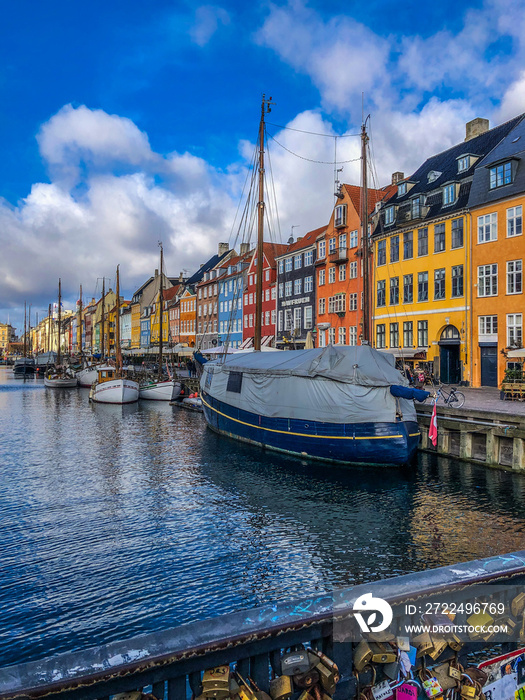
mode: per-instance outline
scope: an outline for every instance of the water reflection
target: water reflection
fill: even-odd
[[[222,438],[207,430],[202,416],[153,402],[116,406],[88,403],[88,390],[61,392],[45,390],[38,379],[15,383],[9,370],[0,370],[0,430],[5,457],[0,463],[0,602],[4,624],[0,632],[0,665],[89,646],[258,604],[523,547],[525,479],[521,476],[422,455],[414,470],[340,469],[294,460]]]

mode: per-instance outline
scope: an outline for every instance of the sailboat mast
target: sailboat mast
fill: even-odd
[[[47,345],[48,361],[49,363],[49,358],[51,338],[51,304],[49,304],[48,307],[48,313],[47,334]]]
[[[28,323],[29,343],[29,354],[32,355],[32,346],[31,325],[31,304],[29,304]]]
[[[159,381],[162,376],[162,366],[163,344],[163,248],[160,242],[160,273],[159,296],[159,347],[158,370]]]
[[[258,231],[256,251],[257,262],[256,267],[256,286],[255,295],[256,303],[254,337],[254,349],[257,351],[261,349],[262,313],[263,271],[263,264],[264,216],[265,209],[264,196],[264,146],[265,114],[271,112],[271,96],[268,101],[263,93],[261,105],[261,117],[259,131],[259,170]]]
[[[27,354],[27,341],[26,337],[27,329],[27,322],[26,301],[24,301],[24,335],[23,350],[23,354],[25,358]]]
[[[80,285],[79,312],[79,336],[78,345],[81,356],[83,354],[82,337],[83,337],[82,330],[82,323],[83,319],[82,318],[83,307],[82,300],[82,285]]]
[[[117,300],[116,319],[115,335],[116,349],[116,371],[117,377],[121,377],[122,361],[122,356],[120,342],[120,296],[119,273],[119,266],[117,266],[116,277],[116,296]]]
[[[362,344],[370,344],[370,274],[369,251],[368,224],[368,202],[367,179],[367,151],[368,137],[366,131],[366,120],[362,126],[361,138],[362,144],[362,195],[361,199],[362,209],[361,215],[362,233],[362,241],[363,287],[363,312],[362,335]]]
[[[105,308],[105,277],[103,277],[102,294],[102,308],[101,331],[101,360],[104,361],[105,349],[105,328],[104,324]]]
[[[61,363],[61,278],[59,278],[58,297],[58,345],[57,360],[57,364],[60,365]]]

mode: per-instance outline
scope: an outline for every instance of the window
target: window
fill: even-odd
[[[451,205],[455,200],[455,184],[451,184],[443,187],[443,206]]]
[[[508,162],[500,164],[490,169],[490,190],[508,184],[512,182],[512,172],[511,163],[509,160]]]
[[[377,282],[377,307],[386,306],[386,280],[382,280]]]
[[[404,347],[408,348],[409,347],[413,347],[413,321],[403,322],[403,343]]]
[[[294,280],[294,295],[300,295],[302,292],[302,280],[301,278]]]
[[[284,294],[284,285],[283,283],[279,283],[278,287],[279,291],[279,298],[282,298]]]
[[[434,300],[440,300],[445,299],[445,268],[435,270],[434,275]]]
[[[265,300],[268,301],[270,300],[270,290],[268,287],[265,291]]]
[[[395,235],[390,240],[390,262],[395,262],[399,261],[399,236]]]
[[[346,294],[338,294],[332,297],[329,297],[328,302],[328,313],[342,313],[346,311]]]
[[[406,194],[407,192],[407,183],[405,182],[401,182],[403,183],[398,184],[398,196],[401,196]]]
[[[242,379],[243,375],[242,372],[230,371],[228,377],[226,391],[237,393],[241,393],[242,383]]]
[[[313,264],[313,259],[314,251],[310,250],[304,253],[304,265],[305,267]]]
[[[294,330],[301,331],[301,329],[302,311],[300,307],[296,307],[294,310]]]
[[[285,296],[287,297],[292,295],[292,281],[289,281],[285,283]]]
[[[283,329],[283,310],[279,310],[278,315],[278,330],[280,333]]]
[[[452,249],[463,247],[463,243],[464,239],[463,234],[463,218],[452,220],[452,234],[451,245]]]
[[[334,345],[335,343],[335,328],[329,328],[328,331],[328,343]]]
[[[518,314],[507,314],[507,347],[522,347],[522,313]]]
[[[404,275],[403,280],[403,303],[407,304],[413,302],[413,274]]]
[[[463,272],[463,265],[452,266],[452,298],[462,297],[464,293]]]
[[[326,241],[323,240],[318,242],[318,258],[321,259],[326,257]]]
[[[339,266],[339,281],[345,281],[346,279],[346,264],[344,264]]]
[[[324,269],[319,271],[319,286],[323,286],[325,283],[325,271]]]
[[[390,348],[399,348],[399,323],[390,323]]]
[[[301,254],[294,256],[294,269],[300,269],[302,266],[302,254]]]
[[[428,254],[428,228],[418,229],[418,256],[424,256]]]
[[[265,280],[268,281],[270,280],[270,271],[268,268],[265,272]]]
[[[376,348],[382,349],[386,347],[386,337],[385,324],[378,324],[376,327]]]
[[[523,234],[522,233],[522,206],[521,205],[507,209],[507,237],[511,237]]]
[[[350,241],[349,245],[351,249],[358,246],[358,230],[355,230],[350,232]]]
[[[319,315],[324,315],[326,312],[326,307],[325,298],[320,298],[319,301]]]
[[[285,271],[288,272],[292,271],[292,258],[287,258],[285,261]]]
[[[313,324],[313,310],[312,306],[306,306],[308,307],[304,307],[304,328],[307,329],[311,329]]]
[[[386,264],[386,240],[380,240],[377,245],[377,265],[382,265]]]
[[[507,261],[507,294],[517,294],[522,292],[522,260]]]
[[[333,237],[329,239],[329,254],[334,253],[336,250],[336,237]]]
[[[349,329],[349,346],[353,346],[357,345],[357,326],[350,326]]]
[[[424,320],[422,321],[418,321],[417,327],[418,339],[418,347],[428,347],[428,321]]]
[[[313,276],[306,276],[304,279],[304,293],[308,293],[313,291]]]
[[[478,243],[482,243],[497,240],[497,213],[493,213],[478,217]]]
[[[251,293],[249,295],[249,303],[250,305],[254,303],[254,295],[255,294]]]
[[[412,218],[416,219],[421,217],[421,199],[420,197],[416,197],[412,200],[411,204],[411,208]]]
[[[496,296],[498,292],[498,282],[497,278],[498,268],[498,264],[490,264],[488,265],[478,266],[478,297]]]
[[[428,300],[428,272],[422,272],[418,274],[418,300],[419,302]]]
[[[436,224],[434,227],[434,252],[436,253],[441,252],[445,250],[446,237],[445,230],[445,224],[444,223],[440,224]]]
[[[347,233],[343,233],[339,235],[339,247],[341,251],[345,251],[347,246]]]
[[[390,279],[390,305],[397,305],[399,302],[399,277],[395,277]]]
[[[352,311],[357,311],[357,293],[353,293],[349,294],[349,310]]]
[[[497,315],[492,315],[488,316],[479,316],[479,335],[497,335],[498,330]]]
[[[403,238],[403,254],[405,260],[413,258],[413,232],[411,231],[409,232],[405,232]]]
[[[469,169],[470,165],[470,156],[464,156],[458,159],[458,173],[463,172]]]
[[[394,222],[394,218],[395,208],[392,206],[386,208],[385,213],[385,225],[390,225]]]
[[[286,309],[284,315],[284,331],[288,331],[292,330],[293,318],[293,314],[292,309]]]
[[[345,204],[335,206],[334,215],[334,225],[337,229],[337,227],[346,226],[346,221],[347,205]]]
[[[274,300],[276,299],[276,291],[277,291],[275,286],[273,286],[271,290],[271,299]],[[237,305],[237,300],[236,302],[236,307]]]
[[[284,260],[279,260],[278,266],[278,270],[279,274],[283,274],[284,272]]]
[[[331,266],[333,267],[330,267],[328,272],[330,273],[328,275],[329,279],[329,283],[335,283],[336,277],[336,270],[335,266]]]
[[[338,344],[342,345],[346,345],[346,328],[344,327],[339,327],[338,332],[338,336],[339,336],[338,340]]]
[[[357,261],[351,261],[349,265],[349,275],[350,279],[354,279],[357,278],[357,273],[358,275],[357,268]]]
[[[271,322],[275,327],[276,319],[276,310],[274,309],[272,310],[271,311]]]

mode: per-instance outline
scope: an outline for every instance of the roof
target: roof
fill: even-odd
[[[314,246],[316,242],[316,238],[321,234],[325,232],[327,226],[324,226],[308,232],[305,236],[302,237],[293,243],[288,245],[284,253],[275,257],[281,257],[298,251],[311,246]]]
[[[196,284],[203,278],[204,274],[212,269],[232,251],[230,249],[221,255],[216,254],[213,256],[196,271],[186,282],[187,285],[192,285]]]
[[[275,267],[275,259],[280,255],[285,252],[287,248],[287,244],[280,244],[268,242],[263,242],[263,251],[264,255],[268,261],[270,267]],[[256,251],[257,250],[253,251],[252,260],[256,255]]]
[[[371,214],[374,210],[377,202],[387,199],[397,192],[397,185],[388,185],[383,188],[379,189],[368,188],[367,192],[368,208],[368,214]],[[346,191],[358,215],[361,216],[361,205],[362,187],[354,185],[343,184],[343,187]]]

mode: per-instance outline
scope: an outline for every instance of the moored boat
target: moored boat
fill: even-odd
[[[49,388],[57,389],[74,388],[78,385],[77,379],[74,372],[61,364],[61,307],[61,281],[59,278],[58,295],[58,344],[56,360],[56,369],[50,369],[44,378],[44,385]]]
[[[54,372],[44,377],[44,386],[51,388],[75,388],[78,384],[77,378],[73,375],[70,375],[65,372]]]
[[[181,390],[181,382],[174,379],[167,379],[169,380],[147,382],[139,386],[139,399],[152,400],[173,401],[179,397]]]
[[[98,377],[98,372],[101,370],[106,370],[115,369],[112,366],[104,363],[97,365],[90,365],[84,368],[76,373],[76,378],[77,376],[79,386],[84,387],[91,387],[93,383],[97,381]]]
[[[14,373],[18,375],[25,375],[34,374],[35,370],[36,370],[35,361],[33,358],[25,357],[20,357],[15,360],[13,368]]]

